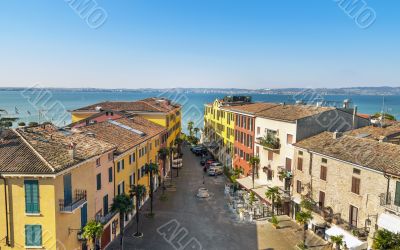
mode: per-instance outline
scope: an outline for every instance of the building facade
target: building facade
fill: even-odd
[[[2,131],[0,152],[1,170],[0,195],[5,202],[0,203],[1,222],[0,233],[0,245],[2,249],[82,249],[85,245],[81,239],[81,233],[83,228],[89,220],[96,220],[99,212],[104,216],[103,205],[98,200],[110,194],[113,199],[113,193],[108,185],[96,187],[97,174],[107,174],[113,160],[107,157],[115,150],[113,145],[99,141],[85,135],[61,131],[51,125],[42,125],[40,126],[14,130]],[[118,226],[118,218],[110,216],[110,223],[106,222],[106,226],[113,224]],[[113,239],[117,233],[117,227],[114,235],[104,232],[102,237]]]
[[[399,158],[400,147],[390,143],[368,139],[351,131],[345,134],[325,132],[301,141],[295,144],[295,151],[294,188],[293,197],[297,204],[294,209],[297,213],[300,209],[300,202],[307,199],[311,205],[314,217],[311,223],[310,228],[317,232],[326,234],[326,237],[339,233],[348,236],[347,247],[371,247],[376,229],[385,229],[395,233],[400,233],[400,171]]]

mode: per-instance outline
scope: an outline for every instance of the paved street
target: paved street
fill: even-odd
[[[162,250],[175,249],[228,249],[232,250],[237,249],[293,249],[295,245],[301,238],[301,232],[287,225],[282,229],[276,230],[268,223],[264,221],[251,224],[237,223],[228,209],[224,194],[225,176],[213,177],[205,176],[205,186],[211,193],[211,197],[206,200],[200,200],[195,196],[199,187],[203,187],[203,170],[199,163],[199,158],[195,156],[186,148],[184,154],[184,167],[179,172],[179,178],[173,180],[176,186],[176,190],[172,189],[167,191],[168,201],[160,201],[161,189],[155,194],[154,204],[155,218],[148,218],[142,215],[149,210],[149,201],[142,209],[140,228],[144,234],[143,238],[138,239],[132,237],[136,230],[136,224],[135,220],[129,225],[125,233],[124,249],[158,249]],[[120,249],[118,240],[109,245],[108,249]],[[296,224],[288,220],[285,224],[290,225]],[[174,178],[176,173],[174,169]]]

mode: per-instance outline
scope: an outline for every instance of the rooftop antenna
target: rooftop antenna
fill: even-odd
[[[385,115],[385,96],[383,96],[383,100],[381,114],[381,127],[385,126],[384,125]]]

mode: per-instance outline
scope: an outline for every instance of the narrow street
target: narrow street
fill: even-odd
[[[141,238],[136,238],[132,236],[136,231],[136,219],[131,222],[125,232],[124,243],[124,249],[149,249],[153,250],[182,249],[219,249],[239,250],[266,249],[293,249],[300,238],[301,232],[289,229],[276,230],[268,223],[264,221],[255,223],[237,223],[228,209],[224,193],[225,176],[216,177],[204,176],[205,183],[203,186],[203,170],[199,162],[199,158],[192,154],[186,147],[183,158],[184,166],[179,172],[179,177],[175,178],[177,170],[173,169],[173,182],[177,189],[171,188],[166,191],[169,200],[163,201],[159,200],[162,190],[160,189],[155,193],[154,202],[155,218],[148,218],[144,215],[149,211],[149,200],[141,210],[140,221],[140,231],[145,235]],[[211,197],[202,201],[196,197],[197,190],[204,186],[209,190]],[[120,249],[118,238],[107,249]]]

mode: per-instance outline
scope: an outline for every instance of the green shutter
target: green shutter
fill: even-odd
[[[24,180],[25,192],[25,201],[26,213],[39,213],[39,188],[38,181],[36,180],[26,180],[25,182]]]
[[[396,183],[395,201],[394,202],[395,205],[400,206],[400,183],[398,180]]]
[[[101,188],[101,174],[98,174],[97,177],[97,190],[100,190]]]
[[[111,166],[109,169],[109,174],[108,172],[109,176],[109,182],[112,182],[113,180],[113,170]]]
[[[25,225],[25,245],[28,246],[42,246],[42,229],[41,225]]]

